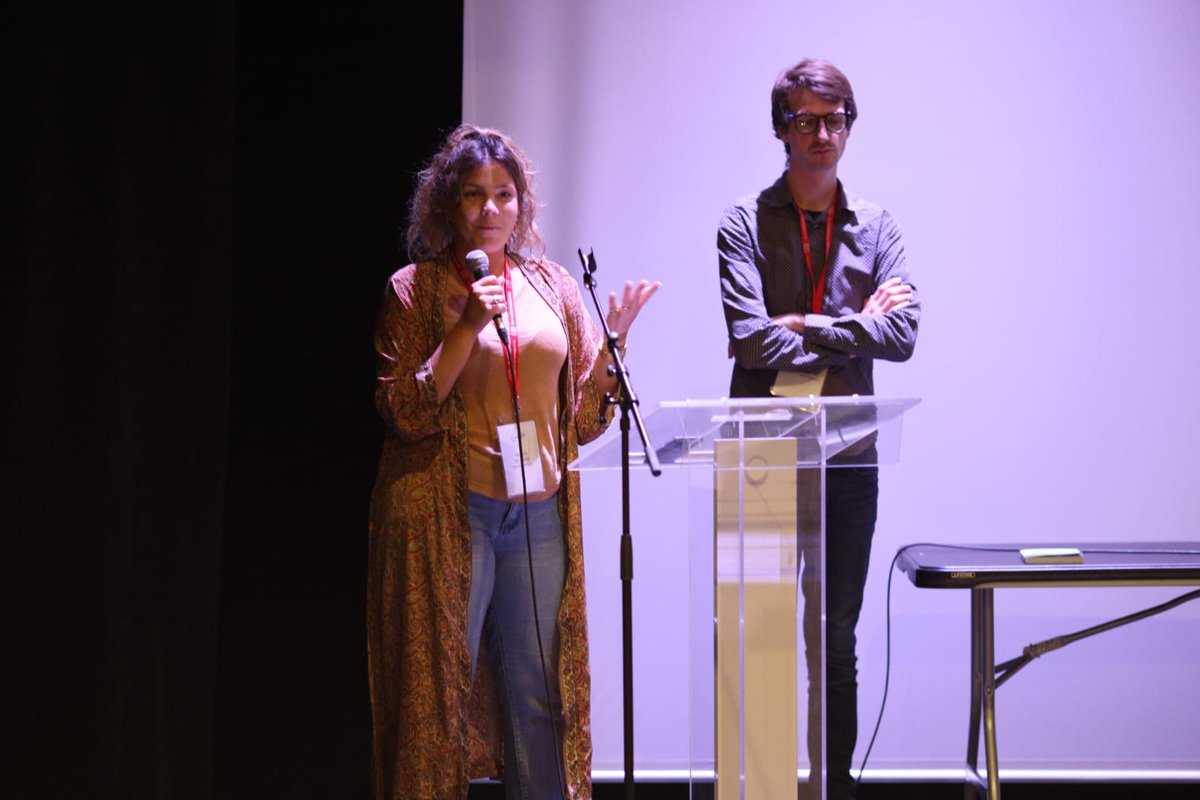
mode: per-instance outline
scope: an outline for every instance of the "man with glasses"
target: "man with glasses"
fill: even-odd
[[[732,358],[731,397],[874,395],[873,360],[906,361],[914,350],[921,306],[907,268],[900,230],[888,212],[847,192],[837,177],[837,166],[859,113],[847,76],[825,60],[805,59],[781,73],[772,90],[772,126],[787,155],[786,171],[772,186],[727,208],[718,231],[720,283]],[[810,680],[809,758],[812,764],[820,764],[820,705],[824,694],[826,733],[828,798],[854,798],[855,785],[850,770],[857,733],[857,684],[855,628],[859,617],[877,511],[878,476],[876,467],[828,469],[825,486],[826,692]],[[819,653],[819,565],[805,557],[801,582],[805,597],[804,630],[812,676]],[[872,463],[873,451],[858,454],[859,463]],[[813,480],[801,473],[800,496]],[[801,541],[803,552],[815,552]]]

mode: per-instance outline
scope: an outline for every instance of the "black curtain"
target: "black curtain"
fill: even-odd
[[[218,793],[220,797],[366,797],[369,774],[370,730],[365,648],[365,565],[368,500],[383,431],[373,406],[372,327],[387,277],[404,262],[402,232],[414,175],[461,113],[462,9],[457,3],[431,4],[423,10],[396,3],[367,12],[329,8],[302,14],[239,7],[236,43],[233,329],[231,446],[223,554],[218,687]]]
[[[0,288],[4,357],[0,531],[4,538],[4,747],[0,751],[0,798],[53,798],[366,797],[370,747],[362,611],[366,509],[381,432],[372,407],[371,327],[386,276],[403,262],[401,228],[413,173],[461,112],[461,6],[392,4],[358,12],[219,2],[126,9],[103,4],[51,3],[3,12],[14,89],[9,96],[18,144],[9,154],[6,184],[17,198]]]

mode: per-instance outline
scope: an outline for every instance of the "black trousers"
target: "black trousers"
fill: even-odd
[[[826,661],[824,692],[818,679],[821,648],[819,568],[822,556],[819,537],[801,535],[802,566],[801,581],[805,604],[803,623],[806,655],[809,671],[809,706],[808,747],[810,762],[815,765],[821,762],[820,714],[823,708],[826,719],[826,755],[827,799],[844,800],[855,797],[850,765],[857,737],[857,691],[856,628],[861,610],[878,507],[878,469],[874,467],[839,467],[826,469],[825,490],[824,582],[826,614],[824,632]],[[802,531],[820,530],[812,518],[816,487],[815,474],[810,471],[801,478],[812,488],[800,491]]]

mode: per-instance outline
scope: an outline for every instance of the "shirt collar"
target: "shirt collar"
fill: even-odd
[[[869,212],[872,206],[851,193],[847,192],[839,178],[838,183],[838,209],[849,213],[852,218],[850,223],[855,224],[867,221],[864,217],[864,212]],[[775,183],[764,192],[763,198],[770,206],[785,208],[793,206],[792,201],[787,185],[785,172]]]

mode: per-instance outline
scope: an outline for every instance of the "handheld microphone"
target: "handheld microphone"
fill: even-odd
[[[489,275],[489,260],[487,255],[484,251],[477,249],[467,253],[465,257],[475,279],[479,280]],[[508,347],[508,334],[501,313],[496,313],[493,318],[497,333],[504,346]]]

